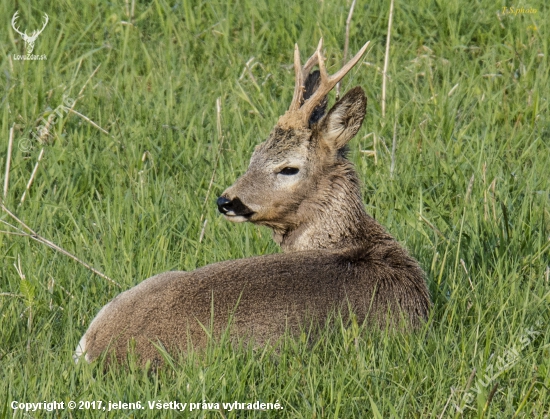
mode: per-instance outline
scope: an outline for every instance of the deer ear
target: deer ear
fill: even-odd
[[[342,148],[354,137],[361,127],[363,121],[366,114],[366,107],[367,99],[362,88],[357,86],[345,94],[330,110],[320,123],[320,132],[322,139],[331,149],[338,150]]]

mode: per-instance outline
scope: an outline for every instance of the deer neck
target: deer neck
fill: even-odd
[[[353,170],[330,177],[319,185],[317,194],[303,203],[297,212],[299,223],[289,228],[274,229],[273,238],[281,247],[284,252],[326,249],[340,249],[365,246],[365,241],[372,230],[377,230],[381,228],[366,212],[362,203],[358,180]]]

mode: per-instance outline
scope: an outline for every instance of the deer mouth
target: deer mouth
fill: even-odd
[[[237,222],[235,223],[250,221],[250,218],[256,213],[254,212],[240,213],[236,213],[232,211],[228,211],[228,212],[223,214],[224,217],[228,220],[232,222]]]
[[[238,223],[243,222],[250,221],[250,217],[255,213],[248,213],[250,214],[242,215],[236,215],[224,214],[224,217],[228,220],[232,222]]]
[[[235,198],[231,200],[223,196],[217,199],[217,203],[219,212],[223,214],[225,218],[233,222],[243,222],[247,221],[256,213],[242,203],[242,202],[239,198]]]

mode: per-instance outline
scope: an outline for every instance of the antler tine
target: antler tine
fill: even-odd
[[[370,44],[369,40],[360,50],[345,66],[332,76],[330,77],[331,83],[334,79],[334,85],[344,77],[356,64],[361,58]]]
[[[305,124],[315,108],[332,89],[357,63],[364,54],[370,43],[369,40],[352,59],[334,75],[329,76],[324,65],[324,59],[321,51],[322,39],[316,52],[320,72],[321,80],[319,87],[300,109],[300,113],[302,114],[302,120]]]
[[[290,106],[288,111],[297,111],[301,104],[303,93],[303,75],[300,58],[300,53],[299,48],[297,43],[295,44],[294,59],[295,81],[295,88],[293,98]]]
[[[292,101],[289,110],[293,111],[297,111],[302,104],[304,88],[304,83],[313,67],[318,64],[318,52],[321,50],[323,42],[322,37],[317,49],[313,55],[309,58],[302,68],[301,63],[299,48],[297,44],[295,44],[294,62],[295,78],[295,89]]]
[[[303,76],[305,80],[313,67],[318,64],[319,60],[319,53],[322,49],[323,43],[323,38],[320,39],[320,40],[317,48],[313,55],[310,57],[306,63],[303,68]]]

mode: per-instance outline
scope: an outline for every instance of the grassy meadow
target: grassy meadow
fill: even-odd
[[[4,207],[37,233],[112,279],[116,285],[76,261],[36,240],[8,212],[0,210],[0,418],[182,417],[399,418],[550,418],[550,7],[544,0],[514,3],[484,0],[395,2],[388,71],[386,113],[382,113],[382,85],[390,1],[357,1],[350,27],[349,56],[370,39],[372,44],[365,58],[343,79],[341,91],[361,84],[369,99],[365,123],[350,145],[350,156],[359,171],[367,210],[410,250],[425,270],[434,305],[428,325],[416,334],[392,335],[337,321],[311,344],[306,335],[284,337],[279,350],[231,346],[226,339],[212,343],[205,352],[167,358],[166,367],[154,375],[139,369],[131,359],[127,368],[72,363],[72,351],[98,310],[118,293],[155,274],[169,270],[190,270],[218,261],[278,252],[268,229],[224,221],[218,214],[214,199],[246,169],[253,147],[264,139],[293,97],[292,53],[295,41],[306,58],[323,36],[329,73],[335,72],[342,64],[346,23],[351,1],[199,1],[173,0],[61,1],[0,0],[0,102],[0,184]],[[145,409],[97,410],[22,411],[11,404],[57,401],[141,402]],[[16,60],[26,46],[9,22],[17,9],[20,31],[40,29],[44,12],[50,21],[36,41],[33,54],[48,56],[46,60]],[[264,411],[201,408],[203,403],[279,402],[283,409]],[[198,403],[196,410],[149,409],[147,401]],[[7,160],[10,164],[7,194],[3,197]],[[13,133],[11,156],[8,160],[10,129]]]

